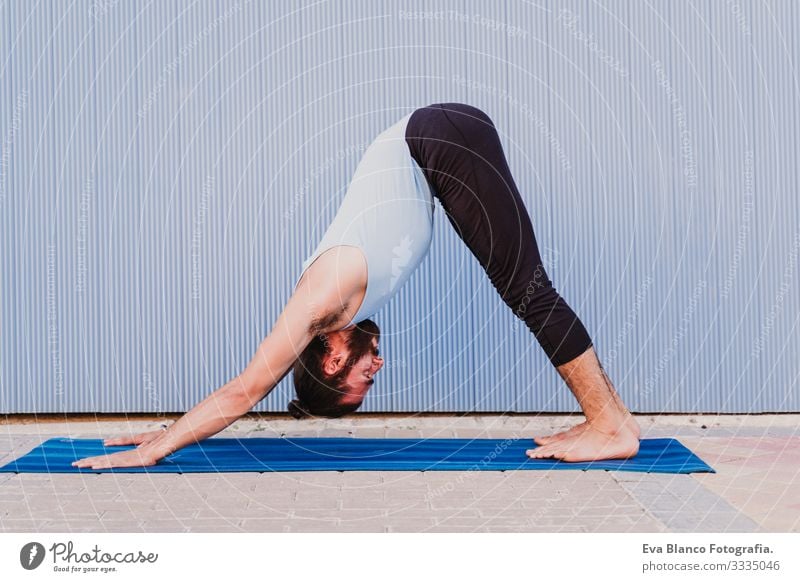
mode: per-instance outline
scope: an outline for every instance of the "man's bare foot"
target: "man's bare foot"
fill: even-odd
[[[534,437],[534,442],[541,446],[577,436],[584,432],[590,425],[585,421],[565,431],[548,436],[540,437]],[[628,414],[622,428],[631,433],[636,439],[640,439],[640,428],[638,423],[632,415]]]
[[[538,436],[533,439],[535,443],[541,446],[566,438],[576,436],[584,431],[588,427],[588,423],[585,421],[572,427],[567,430],[547,436]]]
[[[525,452],[529,457],[536,459],[553,458],[568,462],[582,462],[630,458],[636,455],[639,449],[639,439],[628,429],[622,428],[614,432],[604,432],[585,422],[585,428],[580,432],[551,443]]]

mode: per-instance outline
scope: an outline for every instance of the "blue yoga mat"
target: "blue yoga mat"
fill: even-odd
[[[105,447],[100,439],[51,438],[22,457],[0,467],[0,472],[37,473],[172,473],[260,472],[378,470],[426,471],[594,469],[662,473],[716,472],[675,439],[643,439],[637,456],[629,460],[569,463],[548,459],[529,459],[524,452],[536,446],[531,439],[377,439],[355,438],[225,438],[217,437],[187,446],[166,457],[153,466],[96,470],[73,467],[71,463],[76,460],[136,448],[132,446]]]

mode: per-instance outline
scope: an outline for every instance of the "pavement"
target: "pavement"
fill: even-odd
[[[668,475],[596,470],[420,472],[371,471],[333,472],[187,474],[0,474],[0,532],[654,532],[799,532],[800,520],[800,414],[775,415],[637,415],[643,438],[675,437],[716,470],[715,474]],[[298,421],[285,416],[251,416],[240,419],[217,437],[314,436],[412,438],[515,438],[560,432],[584,419],[575,415],[361,415],[343,419]],[[20,456],[50,437],[97,438],[156,429],[164,419],[62,419],[47,421],[10,417],[0,421],[0,466]]]

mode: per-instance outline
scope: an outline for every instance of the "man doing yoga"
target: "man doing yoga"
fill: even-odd
[[[214,435],[248,412],[292,370],[297,397],[288,404],[294,417],[313,416],[338,417],[358,409],[384,362],[378,351],[380,331],[369,317],[386,304],[398,291],[427,254],[431,240],[434,199],[438,199],[451,225],[483,268],[500,297],[529,328],[577,400],[587,420],[563,433],[533,439],[538,446],[526,452],[531,458],[554,458],[570,462],[630,458],[638,453],[640,428],[621,400],[597,358],[589,335],[578,317],[557,292],[544,269],[530,219],[508,167],[494,123],[482,110],[460,103],[439,103],[416,109],[382,132],[364,153],[333,223],[306,262],[291,298],[244,371],[203,400],[167,429],[105,440],[106,445],[139,445],[134,449],[76,461],[73,466],[99,468],[151,465],[178,449]]]

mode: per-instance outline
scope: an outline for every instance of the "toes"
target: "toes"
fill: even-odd
[[[531,458],[546,458],[550,456],[550,448],[547,446],[543,446],[535,449],[531,449],[526,451],[527,456]]]
[[[569,454],[567,450],[563,449],[554,449],[549,452],[549,457],[558,460],[564,460]]]
[[[534,437],[534,442],[539,445],[542,446],[558,442],[565,439],[570,437],[571,435],[566,432],[562,433],[558,433],[553,435],[541,437]]]

